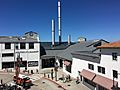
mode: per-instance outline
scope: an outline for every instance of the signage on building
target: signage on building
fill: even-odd
[[[38,61],[28,61],[28,67],[31,67],[38,66]]]
[[[18,53],[38,53],[38,51],[17,51],[19,52],[15,52]]]

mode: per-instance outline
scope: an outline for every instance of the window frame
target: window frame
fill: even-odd
[[[112,54],[112,60],[117,61],[117,53],[115,52],[113,53]]]
[[[11,49],[11,43],[5,43],[5,49]]]
[[[30,43],[29,44],[29,49],[34,49],[34,43],[32,42]]]
[[[26,49],[26,43],[22,42],[24,43],[20,43],[20,49]]]
[[[105,67],[98,66],[98,72],[104,74],[105,74]]]
[[[13,57],[14,55],[14,53],[2,53],[2,57]]]
[[[88,62],[88,69],[93,70],[94,70],[94,65],[93,64],[89,64]]]
[[[118,71],[117,70],[113,70],[113,76],[114,78],[118,78]]]

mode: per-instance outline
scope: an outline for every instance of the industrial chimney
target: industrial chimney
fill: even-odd
[[[55,22],[53,18],[52,21],[52,46],[55,46]]]
[[[59,36],[59,43],[60,45],[62,41],[61,36],[62,32],[61,31],[61,9],[60,0],[58,0],[58,24]]]
[[[71,43],[71,35],[68,35],[68,45],[72,44]]]

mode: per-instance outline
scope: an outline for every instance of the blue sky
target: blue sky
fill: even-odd
[[[120,40],[120,0],[61,0],[62,6],[61,4],[62,13],[61,11],[62,21],[62,41],[67,41],[68,34],[70,34],[72,39],[72,41],[76,41],[79,36],[85,37],[90,40],[93,39],[104,39],[110,41],[115,41]],[[52,18],[54,18],[56,23],[56,41],[58,41],[57,16],[57,0],[0,0],[0,35],[3,36],[14,36],[18,35],[18,36],[22,35],[26,32],[29,31],[33,31],[37,32],[40,36],[41,41],[51,41],[51,22]]]

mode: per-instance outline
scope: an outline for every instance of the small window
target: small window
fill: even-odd
[[[102,67],[102,73],[105,74],[105,69],[106,68]]]
[[[24,43],[20,43],[20,49],[26,49],[26,44]]]
[[[34,49],[34,43],[29,43],[29,49]]]
[[[12,53],[4,53],[3,52],[2,57],[13,57],[15,55]]]
[[[113,76],[114,78],[118,78],[118,72],[115,70],[113,70]]]
[[[92,64],[88,64],[88,68],[92,70],[94,70],[94,65]]]
[[[117,60],[117,53],[112,53],[112,58],[113,60]]]
[[[18,47],[18,43],[15,43],[15,49],[20,49]]]
[[[5,49],[11,49],[11,43],[5,43]]]
[[[104,74],[105,74],[105,68],[103,67],[98,66],[98,72]]]
[[[98,66],[98,72],[102,73],[101,72],[101,68],[102,67]]]

